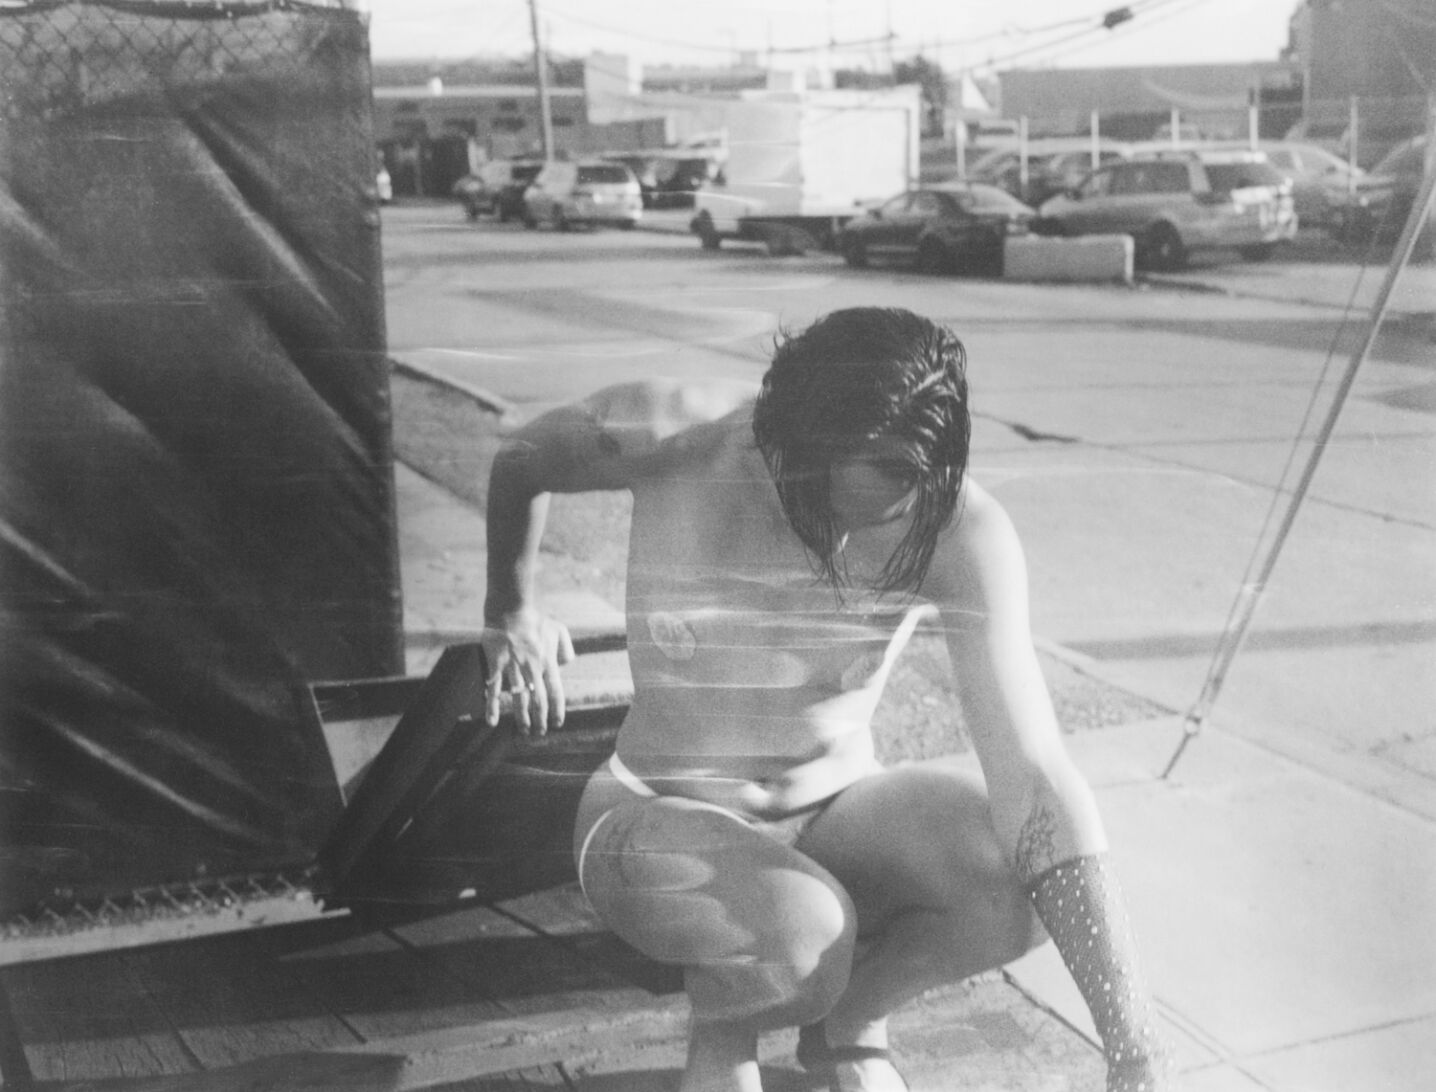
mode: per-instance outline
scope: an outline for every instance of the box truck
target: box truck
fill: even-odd
[[[918,180],[921,104],[920,89],[915,86],[869,91],[751,92],[726,108],[727,160],[720,176],[697,192],[691,228],[706,249],[716,249],[725,238],[765,243],[771,253],[799,253],[812,247],[833,248],[840,226],[872,204],[905,191]]]

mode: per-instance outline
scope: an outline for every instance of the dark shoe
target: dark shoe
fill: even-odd
[[[904,1090],[908,1087],[894,1065],[891,1052],[884,1048],[857,1046],[831,1047],[827,1042],[824,1023],[818,1022],[800,1028],[795,1056],[806,1071],[827,1075],[830,1092],[863,1092],[850,1075],[842,1073],[840,1069],[852,1064],[872,1060],[884,1061],[893,1071]],[[849,1079],[844,1083],[845,1075]]]

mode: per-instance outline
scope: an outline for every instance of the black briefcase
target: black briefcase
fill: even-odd
[[[334,684],[314,688],[322,722],[375,720],[402,709],[385,743],[349,791],[345,809],[319,856],[319,888],[325,906],[397,913],[473,898],[487,902],[518,896],[576,879],[570,845],[579,797],[589,776],[610,754],[627,704],[569,708],[564,726],[536,739],[522,737],[509,713],[494,727],[484,721],[485,659],[477,643],[446,648],[428,678]],[[612,638],[576,642],[579,652],[611,651]]]

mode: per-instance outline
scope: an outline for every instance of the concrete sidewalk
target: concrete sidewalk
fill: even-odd
[[[1074,734],[1069,746],[1097,790],[1162,1013],[1175,1042],[1189,1092],[1422,1092],[1436,1069],[1436,823],[1210,725],[1169,781],[1159,777],[1183,730],[1178,718]],[[471,637],[481,619],[484,563],[483,517],[405,466],[397,474],[406,623],[412,672],[423,672],[444,644]],[[1035,1001],[1091,1035],[1089,1018],[1066,972],[1050,946],[1008,968],[1012,977]],[[582,631],[617,630],[623,622],[618,607],[572,588],[561,559],[551,559],[540,592],[548,607]],[[619,656],[574,686],[583,691],[620,695],[629,685]]]

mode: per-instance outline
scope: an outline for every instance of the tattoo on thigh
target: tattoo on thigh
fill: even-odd
[[[1056,820],[1051,810],[1041,805],[1036,805],[1019,832],[1016,851],[1016,865],[1019,876],[1023,882],[1029,882],[1057,863],[1055,838],[1056,832]]]

